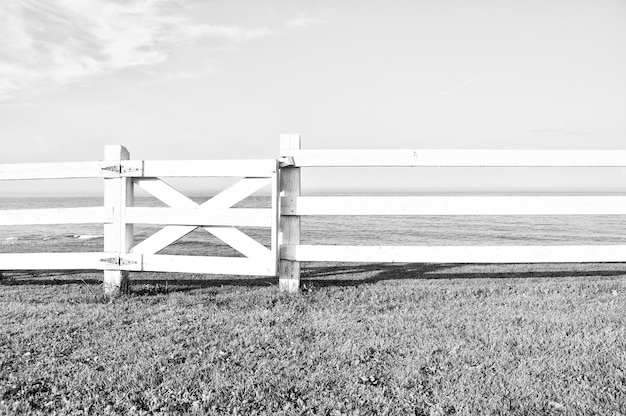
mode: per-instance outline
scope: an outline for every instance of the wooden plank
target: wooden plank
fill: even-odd
[[[158,178],[135,178],[133,182],[147,192],[169,206],[174,207],[196,207],[199,205],[188,197],[178,191],[165,182]]]
[[[91,252],[87,253],[4,253],[0,254],[0,270],[102,270],[105,265],[101,260],[107,257],[107,253],[99,252]]]
[[[279,290],[293,293],[298,292],[300,287],[300,263],[294,259],[288,259],[279,255]],[[279,186],[280,194],[283,198],[296,198],[300,197],[301,189],[301,175],[300,168],[296,167],[285,167],[280,170]],[[300,244],[300,235],[301,229],[299,216],[286,216],[281,212],[280,218],[279,239],[281,245],[296,245]],[[301,142],[299,134],[288,134],[280,136],[280,157],[287,156],[296,152],[301,148]]]
[[[172,255],[143,255],[143,271],[152,271],[213,274],[238,275],[249,275],[270,276],[274,275],[268,263],[246,258],[216,257],[190,256]]]
[[[124,177],[104,178],[104,208],[113,210],[114,214],[112,223],[104,225],[104,251],[114,253],[129,253],[133,243],[133,225],[126,222],[127,207],[132,207],[134,202],[133,183],[132,178]],[[129,290],[130,280],[128,271],[118,270],[104,270],[104,291],[107,296],[114,297]],[[130,159],[130,154],[125,147],[117,145],[107,145],[105,149],[105,160],[112,162]]]
[[[255,209],[245,208],[229,209],[199,208],[171,208],[149,207],[127,208],[126,219],[127,223],[141,224],[184,225],[207,226],[236,226],[259,227],[271,227],[272,224],[271,209]]]
[[[167,226],[140,242],[130,249],[130,253],[137,254],[154,254],[177,241],[197,228],[196,226]]]
[[[622,150],[386,150],[382,149],[370,150],[304,150],[292,149],[286,154],[280,155],[292,157],[296,167],[353,167],[357,166],[370,167],[382,166],[395,167],[622,167],[626,166],[626,151]]]
[[[262,178],[244,178],[199,206],[206,208],[229,208],[268,184],[268,179]],[[265,258],[268,250],[262,245],[239,230],[231,227],[205,227],[204,229],[209,232],[247,257],[254,258]],[[198,228],[194,226],[168,226],[141,242],[130,251],[134,253],[154,254]],[[134,180],[137,184],[150,193],[172,207],[199,207],[196,203],[159,179],[153,178],[149,179]]]
[[[626,215],[626,196],[411,196],[391,197],[387,196],[375,197],[358,196],[354,197],[342,196],[330,197],[283,197],[281,202],[283,215],[399,215],[426,215],[430,216],[445,215],[608,215]]]
[[[240,202],[261,189],[272,183],[272,178],[243,178],[216,195],[209,200],[202,204],[202,207],[209,208],[228,208]],[[276,176],[275,172],[272,176]]]
[[[277,173],[275,173],[272,179],[271,194],[271,208],[273,221],[271,229],[270,242],[272,260],[271,260],[272,270],[276,276],[278,274],[280,258],[280,223],[281,219],[280,214],[280,189],[279,176],[278,172],[280,171],[279,166],[280,162],[276,160]]]
[[[275,170],[275,161],[272,159],[262,160],[196,160],[162,161],[144,161],[144,176],[147,177],[255,177],[271,177]]]
[[[104,165],[103,162],[91,161],[87,162],[70,162],[48,163],[14,164],[0,164],[0,180],[27,180],[50,179],[87,178],[98,178],[104,175],[101,169]]]
[[[100,223],[111,223],[113,216],[113,210],[102,207],[84,207],[79,208],[64,208],[42,209],[4,210],[0,210],[0,225],[31,225],[54,224],[77,224]]]
[[[264,246],[236,228],[222,227],[202,227],[212,234],[247,257],[255,259],[262,259],[266,260],[270,259],[270,251]],[[198,227],[192,226],[168,226],[141,242],[131,249],[131,253],[144,254],[155,254],[166,247],[175,242]]]
[[[154,254],[177,241],[195,230],[198,226],[168,226],[157,232],[130,249],[131,253],[148,254]],[[158,178],[144,178],[142,179],[135,179],[134,183],[161,201],[172,207],[193,208],[199,206],[195,202]]]
[[[626,246],[622,245],[588,246],[438,246],[434,247],[412,246],[355,246],[294,245],[281,247],[281,258],[297,261],[314,261],[390,263],[396,262],[417,263],[575,263],[598,262],[626,262]]]
[[[236,228],[218,227],[204,227],[204,229],[248,258],[262,260],[271,263],[272,261],[272,252],[266,247]]]
[[[133,180],[136,184],[149,193],[166,204],[171,207],[186,208],[191,208],[200,206],[206,208],[229,208],[271,183],[272,178],[245,178],[238,181],[223,191],[212,197],[200,205],[175,189],[165,182],[158,178],[144,178]]]
[[[229,208],[240,202],[249,196],[271,183],[272,178],[244,178],[229,187],[201,205],[204,208]],[[236,250],[245,256],[254,259],[263,259],[267,262],[269,251],[267,248],[238,229],[231,227],[204,227],[204,229]],[[274,169],[273,178],[278,175],[276,168],[276,161],[274,161]]]

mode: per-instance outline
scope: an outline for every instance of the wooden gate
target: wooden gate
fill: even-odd
[[[105,161],[92,162],[10,165],[0,165],[0,180],[94,178],[104,178],[104,207],[68,208],[0,211],[0,225],[70,224],[99,223],[104,224],[104,250],[100,252],[78,253],[12,253],[0,254],[0,270],[104,270],[105,292],[114,294],[128,285],[128,271],[185,272],[194,273],[273,276],[277,275],[278,249],[278,165],[276,160],[212,160],[166,161],[130,160],[129,152],[123,146],[105,146]],[[240,253],[242,257],[230,257],[175,255],[157,254],[162,250],[198,228],[202,228]],[[167,177],[241,177],[236,183],[199,205],[161,179]],[[236,204],[265,187],[271,187],[271,208],[235,208]],[[136,185],[164,203],[168,207],[134,207],[134,189]],[[163,225],[162,229],[139,243],[134,245],[133,224]],[[236,227],[264,227],[269,229],[271,243],[268,248]]]

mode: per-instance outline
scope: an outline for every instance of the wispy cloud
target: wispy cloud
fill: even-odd
[[[222,39],[234,41],[242,41],[251,40],[266,36],[273,32],[266,26],[247,28],[236,26],[208,25],[204,24],[202,25],[191,25],[184,28],[184,33],[191,38],[205,38]]]
[[[324,20],[318,18],[310,17],[301,16],[295,17],[290,19],[285,22],[286,27],[291,29],[304,28],[324,23]]]
[[[128,68],[156,65],[166,60],[174,46],[184,42],[201,42],[207,40],[227,42],[248,41],[268,35],[272,32],[266,27],[252,27],[194,24],[183,0],[138,0],[116,1],[88,0],[22,0],[18,2],[0,1],[0,100],[8,98],[20,91],[53,88],[84,79],[100,73]]]

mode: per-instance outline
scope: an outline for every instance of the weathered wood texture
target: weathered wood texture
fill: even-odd
[[[299,291],[300,283],[300,262],[285,258],[281,256],[279,262],[279,287],[281,291],[291,292],[295,292]],[[280,182],[280,193],[283,198],[296,198],[300,197],[301,177],[300,169],[296,167],[285,167],[281,169],[279,178]],[[286,215],[281,211],[279,238],[282,245],[296,245],[300,244],[300,216]],[[289,157],[295,152],[300,149],[300,136],[296,134],[280,135],[280,157]]]

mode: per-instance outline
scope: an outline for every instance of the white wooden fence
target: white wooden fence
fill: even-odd
[[[300,183],[300,169],[308,167],[585,167],[626,167],[626,151],[540,151],[452,150],[302,150],[298,135],[286,135],[281,138],[281,171],[287,179],[283,184],[283,194],[281,200],[281,229],[284,234],[280,250],[280,267],[281,287],[286,290],[295,290],[299,287],[300,273],[299,262],[377,262],[472,263],[559,263],[582,262],[626,262],[626,245],[571,246],[364,246],[308,245],[300,244],[300,216],[378,215],[397,216],[442,215],[446,216],[491,215],[626,215],[626,196],[301,196]]]
[[[467,150],[301,150],[299,135],[282,135],[279,160],[163,161],[131,160],[128,152],[123,146],[105,146],[105,161],[89,162],[0,165],[0,180],[104,178],[104,206],[99,207],[0,211],[0,225],[23,225],[101,223],[104,227],[104,251],[87,253],[0,253],[0,270],[42,270],[76,269],[103,270],[105,292],[112,295],[127,289],[129,271],[154,271],[279,276],[280,290],[298,291],[300,283],[300,262],[316,261],[368,262],[489,263],[594,262],[626,262],[626,245],[586,246],[366,246],[304,245],[300,243],[300,217],[311,215],[568,215],[626,215],[626,196],[301,196],[300,168],[316,167],[626,167],[626,151],[503,151]],[[240,252],[245,257],[223,257],[168,255],[157,254],[163,249],[200,227]],[[161,177],[211,177],[215,176],[242,177],[240,181],[202,204],[198,204],[163,181]],[[271,209],[232,208],[237,203],[266,186],[271,186]],[[140,187],[166,204],[168,208],[134,207],[134,186]],[[271,236],[271,247],[265,247],[235,227],[269,227]],[[157,224],[165,227],[138,244],[134,244],[132,224]]]
[[[102,223],[104,227],[104,251],[84,253],[12,253],[0,254],[0,270],[38,270],[73,269],[104,270],[104,291],[112,296],[128,288],[128,271],[152,271],[276,276],[278,252],[278,166],[276,160],[165,161],[131,160],[128,152],[123,146],[105,146],[105,161],[71,163],[0,165],[0,180],[104,178],[104,207],[68,208],[0,211],[0,225],[70,224]],[[224,257],[165,255],[156,253],[200,227],[241,253],[245,257]],[[240,181],[203,203],[198,204],[163,181],[160,177],[211,177],[215,176],[242,177]],[[231,208],[250,195],[267,186],[271,186],[272,203],[270,209]],[[140,187],[166,204],[169,208],[133,207],[135,185]],[[268,227],[271,231],[271,247],[267,248],[239,230],[237,226],[254,227]],[[155,224],[165,226],[161,230],[134,246],[133,224]]]

